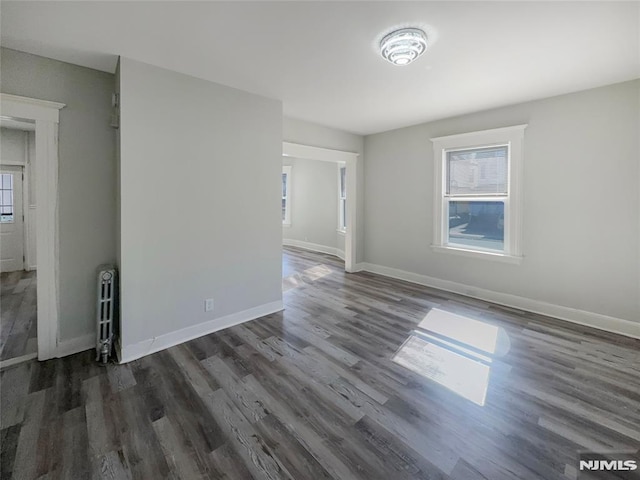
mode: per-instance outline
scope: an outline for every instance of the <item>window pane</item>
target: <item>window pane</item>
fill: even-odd
[[[12,190],[2,190],[2,192],[1,201],[3,206],[9,206],[13,205],[13,199]]]
[[[282,220],[285,221],[286,217],[286,199],[282,199]]]
[[[487,194],[507,194],[508,162],[508,146],[497,147],[447,152],[447,178],[446,193],[452,195]]]
[[[342,228],[346,228],[346,202],[345,200],[341,200],[341,226]]]
[[[4,189],[12,189],[12,174],[2,174],[1,177],[2,179],[1,184],[1,188]]]
[[[13,200],[13,191],[12,187],[13,179],[13,174],[1,174],[0,183],[1,190],[0,191],[0,223],[10,223],[14,221]]]
[[[288,174],[284,173],[282,175],[282,196],[284,199],[287,195],[286,187],[287,181],[287,175]]]
[[[450,201],[448,211],[449,222],[448,239],[448,244],[479,248],[500,251],[504,251],[504,202],[497,202],[487,201],[478,202]]]
[[[346,194],[346,167],[341,167],[340,170],[340,194],[341,198],[345,198]]]

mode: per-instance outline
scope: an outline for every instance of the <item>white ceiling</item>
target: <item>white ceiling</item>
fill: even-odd
[[[633,79],[640,77],[640,3],[636,2],[376,2],[180,2],[1,2],[1,42],[3,46],[113,73],[117,54],[284,101],[284,114],[361,134],[368,134],[432,120]],[[381,59],[376,49],[376,41],[391,29],[403,26],[421,26],[429,36],[430,46],[425,55],[408,67],[396,67]]]

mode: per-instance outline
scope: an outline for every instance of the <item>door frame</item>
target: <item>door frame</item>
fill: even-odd
[[[44,360],[55,357],[58,349],[59,337],[58,277],[59,271],[58,238],[58,138],[59,110],[66,106],[61,103],[48,101],[0,93],[0,111],[2,115],[26,120],[35,121],[36,141],[35,167],[36,177],[35,191],[37,200],[36,219],[37,232],[36,251],[38,265],[37,282],[37,324],[38,360]]]
[[[357,201],[358,195],[357,191],[358,153],[330,149],[286,142],[282,143],[282,156],[304,159],[325,161],[338,164],[342,163],[346,165],[347,187],[346,209],[347,219],[347,226],[345,234],[345,272],[352,273],[357,271],[356,265],[357,261]]]

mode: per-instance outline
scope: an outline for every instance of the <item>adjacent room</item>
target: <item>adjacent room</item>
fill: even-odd
[[[640,460],[640,3],[609,1],[541,2],[250,1],[10,2],[0,2],[0,478],[5,479],[334,479],[563,480],[637,478]]]
[[[7,366],[11,364],[36,358],[37,354],[37,318],[36,235],[35,156],[35,124],[8,117],[0,117],[0,267],[1,299],[0,365]]]
[[[346,165],[339,163],[284,157],[283,164],[283,244],[331,254],[344,260],[344,244],[346,229]]]

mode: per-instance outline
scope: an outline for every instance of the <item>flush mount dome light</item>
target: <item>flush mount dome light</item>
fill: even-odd
[[[380,41],[380,50],[383,57],[394,65],[402,66],[407,65],[415,60],[426,51],[427,45],[427,38],[425,32],[416,28],[405,28],[391,32]]]

